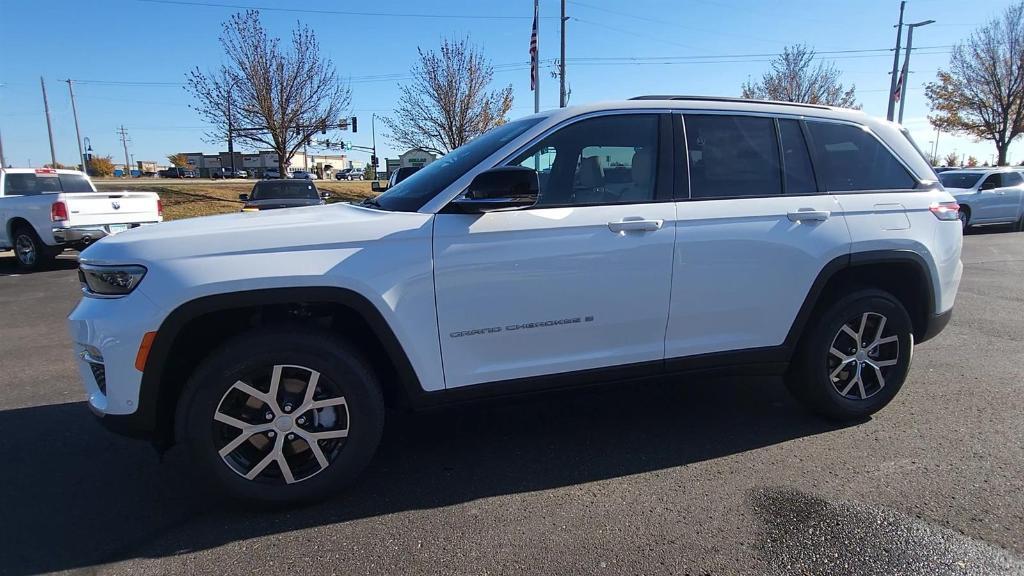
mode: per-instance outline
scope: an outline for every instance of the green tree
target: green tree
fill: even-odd
[[[1024,1],[1020,1],[1006,8],[1003,14],[974,31],[966,41],[955,45],[948,68],[938,70],[937,81],[926,85],[926,95],[935,114],[928,118],[936,129],[992,141],[998,150],[998,165],[1006,165],[1009,145],[1024,132]]]

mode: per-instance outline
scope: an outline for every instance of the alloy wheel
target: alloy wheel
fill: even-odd
[[[830,379],[834,388],[842,397],[853,400],[864,400],[873,396],[883,389],[890,371],[899,363],[899,336],[886,330],[887,319],[884,315],[872,312],[866,312],[858,317],[852,318],[842,325],[831,344],[826,364]]]
[[[225,464],[244,479],[271,484],[291,484],[306,480],[323,471],[336,459],[348,436],[350,423],[348,405],[338,386],[316,371],[306,367],[293,365],[275,365],[255,372],[233,383],[222,397],[213,416],[214,445]]]
[[[35,264],[37,257],[37,249],[36,244],[32,238],[27,234],[22,233],[17,236],[15,244],[16,256],[23,266],[31,266]]]

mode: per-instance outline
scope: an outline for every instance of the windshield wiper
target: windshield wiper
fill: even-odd
[[[365,206],[369,206],[377,208],[382,209],[381,205],[375,198],[371,198],[367,197],[359,205]]]

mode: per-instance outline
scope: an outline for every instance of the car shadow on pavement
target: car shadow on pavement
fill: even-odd
[[[11,252],[0,251],[0,277],[6,276],[41,273],[48,271],[63,270],[72,270],[78,267],[77,253],[69,252],[56,258],[54,261],[38,271],[28,272],[21,270],[18,266],[16,258]]]
[[[544,490],[691,464],[755,449],[839,428],[802,412],[776,380],[750,381],[716,379],[679,383],[663,381],[620,385],[447,407],[424,413],[392,413],[378,455],[358,483],[329,501],[286,512],[257,512],[229,504],[199,488],[189,474],[182,449],[171,450],[162,463],[147,443],[118,437],[101,429],[82,402],[0,411],[0,452],[5,469],[0,486],[0,507],[5,534],[0,540],[0,573],[25,574],[80,568],[135,558],[157,558],[215,547],[228,542],[411,510],[432,509],[488,497]]]

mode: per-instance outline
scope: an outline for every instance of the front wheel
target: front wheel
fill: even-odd
[[[894,296],[881,290],[865,289],[850,294],[831,305],[810,328],[802,340],[787,379],[787,385],[796,398],[813,411],[834,420],[853,420],[863,418],[880,410],[890,402],[902,386],[909,369],[913,348],[912,324],[904,307]]]
[[[964,210],[960,210],[958,214],[958,218],[961,225],[963,233],[967,233],[970,226],[969,221],[969,213]]]
[[[222,491],[235,498],[266,503],[286,504],[322,499],[353,481],[371,460],[379,442],[384,424],[384,405],[376,378],[366,362],[349,344],[330,333],[295,329],[264,329],[235,338],[205,360],[190,379],[179,406],[179,430],[201,475]]]

